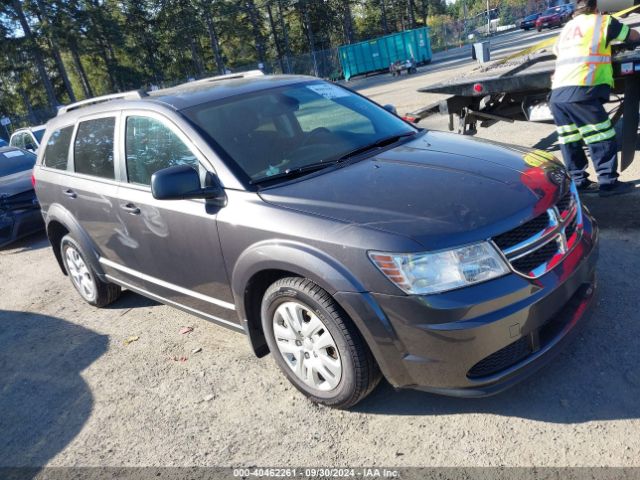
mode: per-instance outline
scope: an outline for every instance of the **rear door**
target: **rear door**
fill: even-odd
[[[116,214],[118,206],[116,198],[118,186],[115,175],[116,170],[115,137],[119,114],[111,113],[79,119],[72,143],[72,151],[69,175],[62,192],[67,199],[68,208],[91,238],[100,256],[110,258],[114,255],[118,244],[122,227]]]
[[[109,267],[118,270],[118,277],[135,287],[150,292],[166,301],[180,304],[223,323],[238,324],[220,246],[216,218],[219,208],[209,205],[203,200],[184,200],[170,201],[153,199],[150,188],[151,176],[155,171],[175,165],[190,165],[199,171],[203,180],[207,170],[213,171],[207,160],[177,126],[160,114],[144,111],[122,115],[120,155],[123,159],[121,176],[123,180],[119,190],[116,212],[122,235],[114,246],[116,250],[112,261],[106,261]]]

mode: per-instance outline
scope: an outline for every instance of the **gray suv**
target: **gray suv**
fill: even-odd
[[[537,370],[572,336],[593,296],[598,232],[562,165],[552,155],[418,128],[384,108],[343,87],[310,77],[250,75],[213,78],[155,92],[131,92],[66,106],[48,124],[33,177],[54,255],[83,299],[99,308],[112,303],[123,287],[247,335],[254,353],[261,357],[269,353],[294,386],[314,401],[343,409],[354,405],[374,389],[382,375],[393,385],[458,396],[478,396],[496,393]]]

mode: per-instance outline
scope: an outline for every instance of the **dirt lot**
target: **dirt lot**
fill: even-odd
[[[352,411],[337,411],[311,405],[280,376],[271,358],[254,359],[245,337],[127,291],[112,307],[98,311],[80,301],[67,278],[62,275],[43,235],[32,237],[0,252],[0,465],[105,466],[183,466],[200,465],[335,466],[355,465],[421,466],[640,466],[640,317],[637,306],[637,273],[640,269],[640,238],[625,220],[638,212],[628,208],[618,223],[610,222],[602,233],[599,299],[579,338],[537,376],[496,397],[477,400],[451,399],[413,391],[395,391],[385,383]],[[393,82],[386,78],[366,79],[356,86],[381,103],[394,102],[402,112],[424,103],[414,88],[456,74],[462,67],[440,70],[435,63],[432,71]],[[502,125],[480,133],[483,137],[532,146],[552,131],[551,126]],[[435,118],[424,126],[445,129],[444,119]],[[195,328],[190,334],[178,333],[186,325]],[[134,336],[140,339],[127,345],[124,340]],[[631,171],[626,178],[639,178]]]

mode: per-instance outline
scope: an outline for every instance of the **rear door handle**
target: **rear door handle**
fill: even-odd
[[[64,191],[63,189],[63,193],[67,196],[71,198],[76,198],[77,196],[77,195],[73,190],[69,189],[65,189]]]
[[[121,208],[128,213],[132,215],[136,215],[140,214],[140,209],[133,204],[132,203],[128,203],[128,204],[121,205]]]

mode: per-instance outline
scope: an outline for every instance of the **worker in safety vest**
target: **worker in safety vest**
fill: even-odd
[[[631,192],[633,184],[618,181],[616,132],[603,104],[609,100],[610,90],[614,83],[611,59],[611,42],[639,42],[640,34],[609,15],[600,14],[597,10],[597,0],[578,0],[574,19],[565,25],[554,48],[557,58],[550,102],[550,106],[557,128],[558,138],[565,163],[579,191],[587,193],[599,191],[600,196],[608,196]],[[598,177],[598,183],[590,181],[586,171],[588,164],[583,147],[583,142],[587,145]]]

